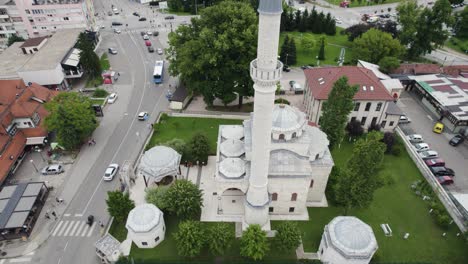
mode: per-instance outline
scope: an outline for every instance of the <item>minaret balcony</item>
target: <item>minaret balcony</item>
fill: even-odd
[[[250,63],[250,74],[252,78],[256,83],[257,81],[264,82],[273,82],[275,83],[280,80],[282,75],[283,63],[279,61],[277,61],[275,69],[266,69],[258,67],[257,62],[257,58]]]

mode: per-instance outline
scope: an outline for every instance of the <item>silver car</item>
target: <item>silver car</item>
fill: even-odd
[[[103,178],[104,181],[112,181],[112,180],[118,171],[119,169],[119,165],[117,164],[110,164],[106,170],[104,175]]]
[[[64,171],[62,166],[58,164],[55,164],[47,166],[41,170],[41,173],[44,175],[50,175],[63,173]]]

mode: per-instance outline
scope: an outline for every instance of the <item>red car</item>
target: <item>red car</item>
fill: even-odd
[[[445,165],[445,161],[443,159],[439,158],[434,158],[436,159],[431,159],[425,160],[426,165],[429,167],[444,167]]]
[[[453,177],[447,176],[439,176],[441,177],[436,177],[438,181],[441,185],[449,185],[454,183],[454,182],[452,178]]]
[[[145,43],[145,45],[149,47],[150,46],[152,46],[151,42],[148,40],[146,40]]]

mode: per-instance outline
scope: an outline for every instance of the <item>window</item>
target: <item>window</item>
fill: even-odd
[[[291,201],[296,201],[297,199],[297,193],[293,193],[291,197]]]
[[[269,211],[270,213],[274,212],[274,208],[273,207],[269,207]]]
[[[37,48],[33,48],[34,51],[38,51],[38,49]]]
[[[394,121],[391,121],[389,124],[390,128],[391,127],[394,125]]]
[[[69,21],[69,17],[64,17],[64,19],[63,17],[64,21]]]
[[[159,237],[159,236],[155,238],[155,242],[158,242],[160,238]]]
[[[359,111],[360,105],[360,103],[358,102],[356,102],[354,107],[354,111]]]
[[[385,128],[386,122],[388,121],[382,121],[381,126],[382,129]]]
[[[376,111],[381,111],[382,105],[381,101],[380,103],[377,104]]]
[[[364,126],[366,122],[367,117],[363,117],[361,121],[361,125],[363,125]]]
[[[314,184],[314,180],[311,180],[309,188],[312,188]]]
[[[315,159],[315,160],[319,159],[320,155],[319,157],[319,154],[316,154]]]
[[[290,213],[294,212],[295,208],[294,207],[290,207],[289,210]]]
[[[292,135],[292,138],[295,138],[296,137],[296,133],[295,131]]]
[[[280,140],[284,140],[285,139],[285,135],[284,134],[280,134],[279,137]]]
[[[146,242],[142,242],[143,247],[144,246],[147,246],[149,244]]]
[[[25,10],[26,14],[30,14],[30,10],[27,9]]]
[[[356,119],[356,117],[352,117],[350,122],[354,122]]]
[[[278,197],[278,194],[277,193],[273,193],[272,196],[272,201],[277,201]]]
[[[373,117],[371,124],[371,126],[374,126],[375,125],[377,121],[377,117]]]
[[[372,103],[369,102],[366,104],[365,111],[369,111],[371,107]]]
[[[232,200],[232,203],[236,203],[236,200]]]

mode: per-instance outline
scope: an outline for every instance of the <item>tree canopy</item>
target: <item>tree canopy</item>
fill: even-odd
[[[468,38],[468,6],[465,6],[465,7],[462,12],[460,12],[458,17],[456,31],[457,37],[464,38]]]
[[[110,191],[106,194],[108,194],[108,198],[106,201],[108,208],[107,208],[110,215],[117,221],[122,223],[123,222],[127,219],[129,213],[135,206],[134,202],[129,198],[129,194],[118,191]]]
[[[176,181],[169,189],[165,194],[165,199],[168,204],[168,210],[176,215],[180,218],[185,219],[189,219],[198,217],[200,215],[202,203],[202,193],[200,189],[194,184],[190,181],[182,179]]]
[[[164,211],[170,209],[169,202],[166,198],[166,195],[170,187],[166,186],[159,186],[156,188],[150,188],[146,190],[146,193],[145,198],[146,202],[153,204],[161,210],[162,210]]]
[[[273,240],[276,249],[285,252],[294,250],[300,245],[301,239],[301,234],[299,229],[296,223],[288,221],[282,221],[276,229],[277,233]]]
[[[84,69],[84,71],[92,77],[100,76],[102,69],[99,58],[94,51],[94,46],[93,44],[86,35],[83,31],[79,36],[76,46],[80,51],[80,62]]]
[[[188,220],[179,223],[179,230],[174,235],[176,243],[177,250],[179,255],[187,257],[194,257],[200,254],[203,247],[205,243],[205,233],[200,223],[201,222]]]
[[[191,25],[181,26],[174,32],[169,34],[169,41],[168,58],[170,62],[169,69],[172,75],[179,75],[184,82],[190,84],[190,89],[202,95],[206,103],[211,106],[215,98],[219,98],[225,103],[235,98],[234,93],[239,93],[239,105],[241,105],[243,96],[252,96],[254,91],[249,73],[250,62],[256,57],[257,35],[257,16],[252,7],[247,3],[226,1],[202,10],[199,18],[192,18]]]
[[[90,136],[97,126],[97,123],[90,99],[74,92],[68,92],[66,93],[61,93],[53,98],[54,99],[45,104],[45,108],[49,111],[49,115],[45,119],[45,125],[48,131],[55,131],[58,143],[67,149],[74,149],[78,147]]]
[[[354,96],[358,90],[358,86],[354,85],[352,86],[348,84],[348,78],[344,75],[334,83],[333,87],[328,96],[328,100],[323,103],[322,111],[322,115],[319,121],[322,131],[326,133],[330,142],[330,146],[331,148],[340,143],[344,135],[349,113],[351,112],[354,106],[353,99]]]
[[[226,223],[218,222],[208,228],[207,236],[209,239],[207,240],[208,246],[212,254],[215,255],[222,256],[226,250],[230,247],[235,238],[234,230]]]
[[[383,32],[377,29],[372,28],[362,35],[354,40],[353,47],[353,51],[355,55],[355,60],[359,59],[362,60],[377,64],[379,61],[385,57],[399,57],[404,54],[404,47],[400,43],[398,39],[395,39],[388,33]]]
[[[187,148],[190,153],[190,157],[195,161],[199,161],[201,163],[207,163],[209,153],[210,149],[208,137],[202,132],[197,132],[192,136],[191,140],[187,143]]]
[[[9,48],[13,43],[18,42],[24,41],[26,40],[22,37],[15,34],[13,34],[8,38],[7,45]]]
[[[262,260],[268,251],[269,249],[269,243],[265,231],[263,231],[259,225],[254,224],[249,226],[243,233],[240,243],[240,252],[241,256],[247,257],[256,260]]]
[[[398,68],[400,65],[400,61],[398,58],[394,57],[383,57],[378,63],[379,67],[379,71],[380,70],[385,73],[389,73],[394,70]]]

